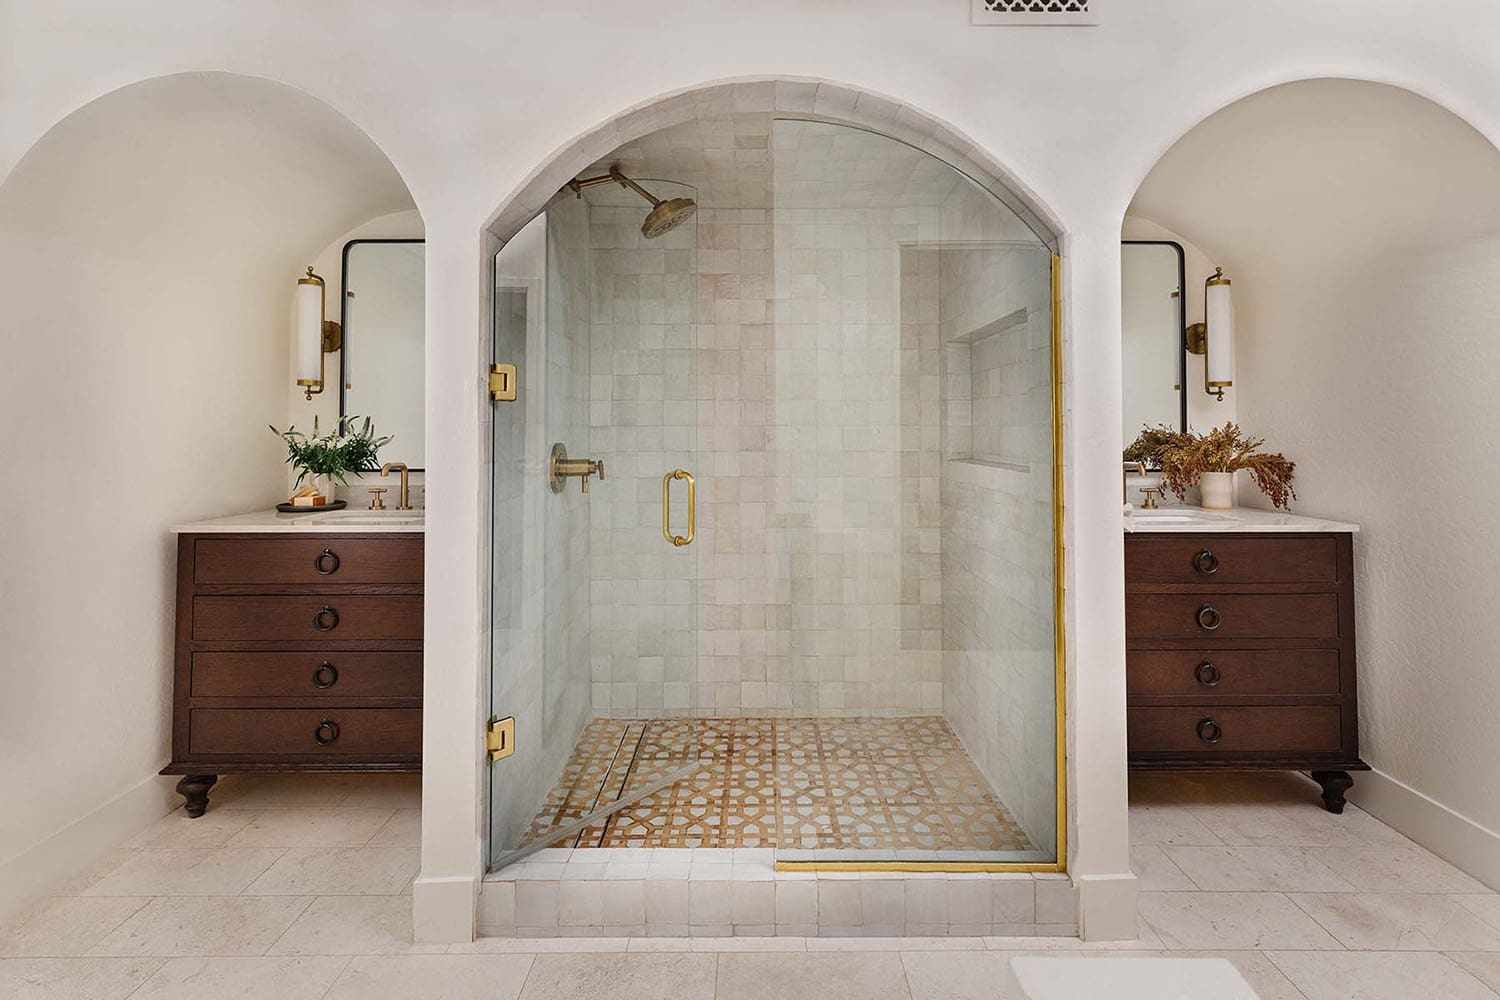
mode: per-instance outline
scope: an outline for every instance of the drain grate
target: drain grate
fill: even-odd
[[[1099,24],[1098,8],[1105,0],[971,0],[971,19],[974,24],[993,25],[1025,25],[1086,26]]]

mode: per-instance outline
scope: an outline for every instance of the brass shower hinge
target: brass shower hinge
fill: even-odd
[[[515,729],[515,717],[500,719],[493,717],[488,722],[486,738],[486,748],[490,761],[494,762],[508,757],[514,753]]]
[[[492,401],[515,401],[517,397],[517,369],[515,365],[509,364],[491,364],[488,379],[488,388]]]

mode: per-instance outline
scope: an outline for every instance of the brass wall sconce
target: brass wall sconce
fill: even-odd
[[[325,386],[325,356],[342,348],[342,330],[339,323],[326,319],[326,290],[324,279],[316,274],[312,266],[307,266],[306,275],[298,279],[296,293],[297,337],[297,385],[305,390],[305,398],[310,401],[313,395],[323,393]]]
[[[1224,401],[1224,389],[1233,387],[1233,361],[1232,352],[1233,322],[1231,281],[1223,275],[1223,268],[1216,268],[1214,275],[1205,280],[1204,321],[1187,327],[1184,333],[1186,350],[1190,353],[1204,356],[1205,392],[1220,401]]]

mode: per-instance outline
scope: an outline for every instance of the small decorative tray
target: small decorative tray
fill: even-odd
[[[317,506],[295,506],[290,503],[280,503],[276,505],[277,512],[293,514],[304,514],[336,511],[347,507],[347,501],[337,500],[329,503]]]

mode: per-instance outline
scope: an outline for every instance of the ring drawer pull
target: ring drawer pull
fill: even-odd
[[[335,685],[339,676],[337,669],[329,661],[323,661],[314,671],[312,678],[313,685],[320,689],[328,689]]]
[[[1205,575],[1212,575],[1218,571],[1220,561],[1215,553],[1208,549],[1203,549],[1194,558],[1193,563],[1196,570]]]
[[[1219,685],[1223,675],[1214,663],[1205,661],[1197,666],[1195,673],[1196,680],[1201,684],[1207,687],[1213,687]]]
[[[321,720],[315,730],[314,735],[315,742],[321,746],[329,746],[338,739],[340,732],[339,726],[332,720],[326,718]]]
[[[330,575],[336,572],[340,566],[340,559],[330,548],[324,548],[320,554],[314,558],[315,571],[320,575]]]
[[[316,630],[322,632],[332,631],[339,623],[339,614],[333,607],[325,605],[314,615],[313,625]]]
[[[1206,631],[1215,631],[1222,625],[1222,614],[1211,605],[1204,605],[1196,612],[1196,619],[1198,626]]]
[[[1222,739],[1223,733],[1222,727],[1211,718],[1205,718],[1197,724],[1196,731],[1199,738],[1204,742],[1210,744],[1217,744]]]

